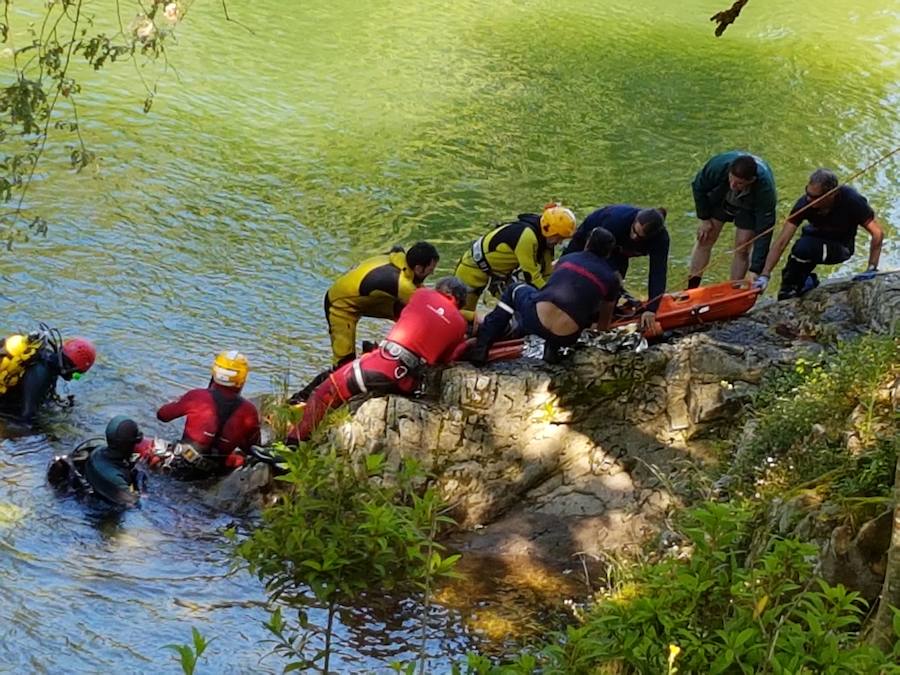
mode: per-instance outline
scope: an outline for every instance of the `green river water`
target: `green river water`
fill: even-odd
[[[215,638],[204,672],[279,672],[278,659],[266,658],[264,592],[245,573],[231,575],[220,532],[231,518],[203,508],[189,488],[155,480],[145,507],[115,522],[99,521],[75,502],[57,500],[43,482],[48,459],[121,412],[135,416],[151,434],[177,435],[153,418],[159,403],[207,380],[209,359],[220,349],[239,348],[252,360],[249,394],[271,392],[282,377],[298,385],[330,360],[321,299],[332,279],[362,257],[397,244],[429,239],[442,251],[441,271],[449,271],[467,243],[491,223],[560,199],[582,216],[598,206],[618,202],[667,207],[671,234],[670,289],[684,281],[696,224],[688,183],[710,154],[742,148],[766,158],[776,175],[782,217],[802,191],[809,171],[823,165],[846,177],[900,144],[900,1],[751,0],[736,24],[717,40],[707,19],[728,0],[622,2],[549,0],[320,2],[260,0],[228,5],[230,13],[253,31],[225,21],[219,2],[195,2],[180,30],[150,115],[141,113],[142,87],[135,67],[119,63],[86,81],[80,109],[87,142],[103,159],[80,175],[65,170],[65,136],[52,146],[24,206],[50,221],[49,234],[0,254],[2,327],[6,334],[45,321],[95,340],[101,355],[87,378],[70,386],[78,401],[73,411],[48,413],[41,434],[0,441],[0,672],[136,672],[178,670],[161,645],[188,640],[191,625]],[[411,642],[413,603],[406,618],[346,620],[339,630],[349,644],[342,670],[381,670]],[[855,181],[888,230],[881,269],[900,267],[899,163],[895,157]],[[446,669],[446,658],[479,643],[454,609],[436,615],[429,644],[435,673]],[[834,274],[864,269],[868,242],[861,238],[854,259]],[[643,292],[646,267],[638,262],[629,273],[631,290]],[[720,255],[707,276],[724,280],[730,259]],[[377,336],[383,327],[370,321],[361,337]],[[732,232],[728,225],[716,251],[724,251]]]

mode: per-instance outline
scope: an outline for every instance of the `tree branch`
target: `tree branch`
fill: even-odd
[[[749,0],[736,0],[729,9],[721,11],[712,16],[710,19],[718,24],[715,30],[716,37],[720,37],[724,33],[728,26],[732,24],[738,17],[741,11]]]
[[[250,34],[255,36],[255,32],[248,26],[238,21],[231,18],[228,13],[227,4],[226,0],[222,0],[222,5],[226,21],[232,22],[243,28],[249,32]]]
[[[895,639],[893,628],[893,615],[896,608],[900,608],[900,454],[898,454],[894,491],[894,513],[891,543],[888,552],[887,566],[882,590],[879,601],[877,613],[869,629],[868,642],[888,652],[891,648]]]

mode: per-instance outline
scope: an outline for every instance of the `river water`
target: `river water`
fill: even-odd
[[[177,434],[154,420],[155,407],[188,387],[205,384],[213,353],[235,347],[248,354],[254,369],[246,389],[251,394],[271,392],[285,379],[295,386],[330,360],[320,298],[334,277],[366,254],[427,238],[442,251],[441,271],[449,271],[466,243],[492,223],[559,198],[582,215],[613,201],[666,206],[673,243],[670,288],[684,280],[695,228],[689,182],[712,153],[739,147],[765,157],[775,172],[783,216],[802,191],[809,171],[823,165],[846,177],[900,143],[900,4],[895,0],[751,2],[723,38],[715,39],[708,19],[727,0],[648,0],[642,3],[583,0],[305,2],[261,1],[228,6],[234,22],[226,22],[218,2],[195,3],[170,48],[170,67],[124,63],[85,77],[80,112],[87,143],[102,159],[78,175],[64,169],[70,136],[57,136],[25,203],[26,214],[46,217],[50,233],[0,254],[2,331],[27,330],[41,320],[96,341],[100,357],[87,378],[68,387],[78,398],[74,410],[52,412],[42,420],[42,434],[4,440],[0,448],[0,669],[14,672],[139,672],[176,668],[161,645],[188,640],[191,626],[214,638],[204,672],[278,671],[277,658],[265,659],[263,591],[244,573],[232,574],[220,533],[231,518],[203,507],[189,488],[155,480],[145,507],[115,522],[96,517],[72,500],[58,500],[43,483],[48,459],[121,413],[133,415],[150,433]],[[895,158],[856,180],[889,231],[881,268],[900,266],[898,181],[900,165]],[[382,669],[387,658],[377,650],[407,643],[408,623],[372,621],[340,628],[356,646],[344,669]],[[459,653],[474,642],[454,612],[447,612],[430,645],[434,652]],[[151,114],[142,114],[142,77],[159,88]],[[864,268],[867,245],[862,238],[855,258],[836,274]],[[630,273],[632,291],[643,290],[644,266],[638,263]],[[728,256],[714,261],[708,278],[725,278]],[[378,336],[380,326],[364,322],[363,337]]]

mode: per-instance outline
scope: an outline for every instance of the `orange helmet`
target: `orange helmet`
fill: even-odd
[[[215,359],[211,369],[213,381],[220,385],[237,389],[242,388],[246,380],[249,370],[249,364],[247,358],[239,352],[235,350],[220,352]]]

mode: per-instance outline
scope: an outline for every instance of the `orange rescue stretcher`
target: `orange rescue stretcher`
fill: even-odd
[[[731,281],[665,294],[662,298],[656,313],[658,329],[649,332],[654,335],[672,329],[736,318],[751,309],[760,293],[760,289],[753,289],[750,280]],[[632,315],[615,320],[610,327],[626,326],[637,322],[643,309],[640,309]]]
[[[497,342],[490,349],[488,353],[487,361],[490,362],[501,360],[509,360],[516,359],[522,356],[524,345],[524,339],[520,338]],[[475,344],[476,338],[473,337],[468,339],[459,345],[451,356],[449,360],[453,361],[466,360],[465,355],[469,348]]]

